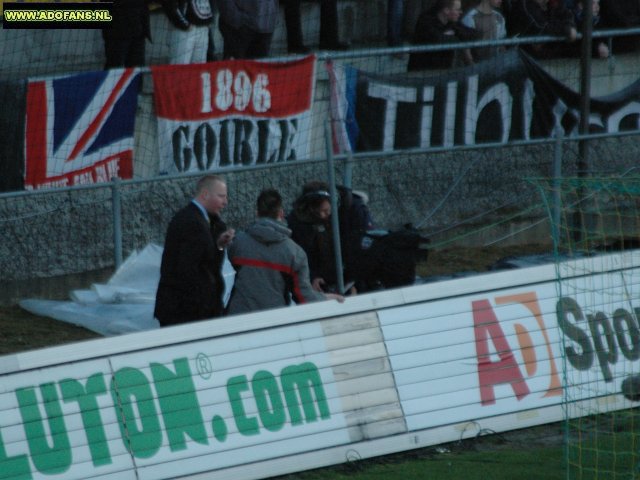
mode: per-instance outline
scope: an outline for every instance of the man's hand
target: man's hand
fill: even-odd
[[[602,59],[607,58],[608,58],[610,54],[609,50],[608,45],[602,42],[598,43],[597,48],[598,57]]]
[[[224,249],[227,246],[233,241],[235,235],[235,231],[233,228],[229,228],[224,232],[220,235],[217,241],[217,245],[220,250]]]
[[[320,277],[313,279],[311,284],[313,289],[316,291],[320,292],[324,292],[323,287],[326,283],[324,279]]]
[[[344,296],[338,294],[330,293],[326,293],[325,296],[327,300],[335,300],[339,302],[339,303],[343,303],[345,300]]]

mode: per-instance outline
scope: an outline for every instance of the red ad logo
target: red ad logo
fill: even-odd
[[[521,400],[531,393],[528,385],[489,300],[472,301],[475,340],[481,400],[482,405],[496,404],[494,386],[504,384],[510,384],[517,399]],[[495,297],[495,305],[520,304],[530,312],[540,330],[544,340],[548,360],[539,359],[529,330],[521,323],[515,323],[514,328],[517,340],[524,362],[525,372],[528,378],[535,377],[540,361],[549,361],[549,384],[542,398],[562,395],[561,385],[548,334],[535,291],[526,293]],[[492,341],[499,360],[492,360],[488,341]]]

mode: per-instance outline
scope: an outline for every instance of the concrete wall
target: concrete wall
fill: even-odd
[[[358,159],[353,166],[353,186],[369,193],[372,213],[379,227],[394,228],[411,221],[432,238],[434,248],[490,244],[550,243],[549,214],[542,195],[550,193],[548,186],[533,179],[549,180],[553,171],[554,145],[420,154],[399,154],[392,157]],[[103,188],[62,192],[54,191],[0,198],[0,256],[2,267],[0,303],[11,303],[25,297],[66,298],[70,289],[88,285],[93,281],[104,281],[114,263],[113,209],[109,185]],[[123,185],[121,190],[123,249],[124,256],[150,243],[163,244],[166,227],[173,213],[191,199],[195,177],[177,179],[166,179]],[[281,191],[289,205],[299,193],[301,185],[310,180],[327,178],[326,164],[321,161],[299,164],[284,164],[270,169],[237,171],[226,174],[231,201],[223,216],[230,226],[241,229],[254,219],[256,197],[261,188],[274,187]],[[596,142],[592,149],[593,171],[604,174],[618,174],[637,164],[638,148],[637,136]],[[563,147],[563,175],[576,175],[577,144],[569,142]],[[633,209],[628,213],[631,223],[637,223],[637,213]],[[344,165],[338,164],[337,179],[342,177]],[[619,228],[609,233],[613,238],[621,232]],[[89,271],[96,271],[96,276],[82,274]]]

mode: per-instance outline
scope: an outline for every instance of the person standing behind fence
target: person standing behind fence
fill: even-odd
[[[261,192],[257,200],[257,220],[244,231],[239,233],[229,248],[229,258],[236,272],[233,288],[227,311],[231,315],[286,306],[293,300],[297,304],[329,299],[344,300],[340,295],[319,293],[313,289],[309,281],[309,270],[307,257],[303,249],[291,239],[291,231],[285,226],[282,196],[275,189],[268,189]]]
[[[519,36],[524,37],[540,35],[548,35],[563,36],[569,42],[574,42],[578,36],[572,12],[560,3],[554,6],[550,5],[548,0],[511,0],[509,9],[506,18],[508,35],[513,36]],[[538,44],[523,45],[523,49],[535,56],[542,58],[560,53],[567,50],[561,45],[550,43]]]
[[[218,0],[219,14],[219,29],[224,41],[223,54],[224,59],[250,59],[261,58],[269,56],[272,38],[274,33],[279,12],[278,0]]]
[[[584,32],[584,20],[586,16],[584,6],[590,3],[592,7],[592,30],[601,29],[600,8],[600,0],[565,0],[564,6],[573,12],[575,23],[579,31]],[[595,58],[608,58],[610,53],[607,43],[601,38],[593,38],[592,43],[592,53]],[[573,55],[580,55],[580,42],[573,43]]]
[[[339,41],[339,31],[338,4],[337,0],[320,0],[320,33],[319,31],[320,43],[319,48],[322,50],[345,50],[349,48],[349,44],[344,42]],[[303,36],[301,8],[301,0],[280,0],[284,10],[285,24],[287,39],[288,53],[299,53],[303,54],[309,52],[309,48],[305,46]]]
[[[469,28],[473,28],[478,32],[479,40],[498,40],[506,38],[506,24],[502,13],[498,10],[502,3],[502,0],[480,0],[476,5],[467,11],[462,20],[462,23]],[[492,46],[472,48],[472,54],[474,62],[484,60],[494,56],[505,49],[504,47]]]
[[[222,178],[214,175],[209,175],[200,179],[197,184],[195,197],[190,203],[175,214],[168,227],[161,264],[160,280],[157,292],[154,314],[161,326],[165,326],[221,316],[223,312],[224,281],[221,271],[224,258],[224,249],[234,239],[234,229],[228,229],[220,217],[220,213],[227,205],[227,186]]]
[[[606,29],[619,29],[636,28],[640,27],[640,1],[636,0],[602,0],[600,7],[601,23],[601,28]],[[618,53],[636,51],[640,49],[640,35],[634,34],[635,35],[613,37],[613,52]]]
[[[403,37],[402,33],[404,9],[404,0],[388,0],[387,5],[387,42],[388,46],[393,47],[402,45]]]
[[[308,183],[303,186],[302,194],[296,199],[292,212],[287,216],[287,222],[292,232],[292,239],[303,248],[307,255],[309,264],[311,284],[315,290],[321,292],[333,287],[337,284],[336,266],[331,225],[331,208],[330,197],[327,184],[323,182],[314,181]]]
[[[151,42],[149,9],[147,0],[114,0],[111,8],[112,20],[108,26],[102,30],[105,53],[105,69],[124,67],[133,67],[145,65],[145,50],[146,38]]]
[[[446,43],[458,43],[477,39],[478,35],[476,30],[465,26],[460,22],[461,10],[461,0],[437,0],[431,8],[422,12],[417,22],[412,40],[413,45],[420,45],[427,44],[434,45]],[[466,49],[459,54],[460,50],[443,50],[411,53],[408,65],[408,71],[430,69],[445,69],[464,64],[472,63],[470,50]],[[462,61],[455,61],[458,56],[462,56]]]
[[[211,0],[162,0],[165,22],[168,33],[169,58],[167,63],[174,64],[180,64],[203,63],[207,61],[207,53],[209,45],[209,30],[208,25],[213,22],[214,14]]]

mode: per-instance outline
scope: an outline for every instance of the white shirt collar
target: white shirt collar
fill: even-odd
[[[206,210],[196,199],[192,199],[192,203],[194,203],[202,213],[204,217],[207,221],[208,222],[210,221],[209,216]]]

